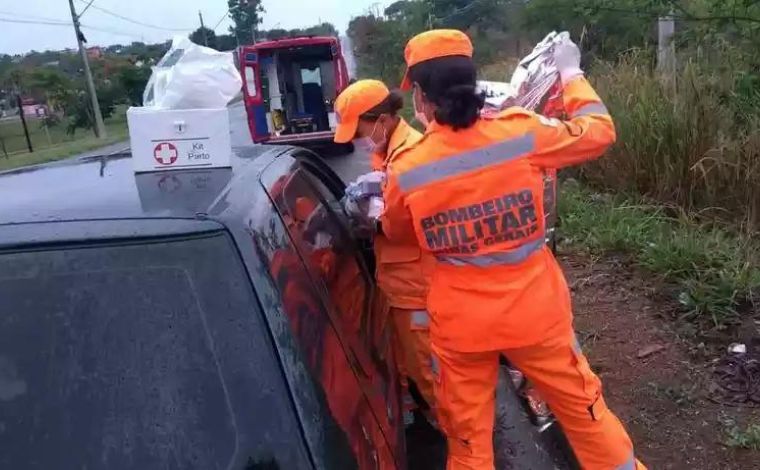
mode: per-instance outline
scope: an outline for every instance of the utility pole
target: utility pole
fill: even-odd
[[[662,79],[667,82],[671,82],[675,83],[676,72],[677,62],[676,64],[675,44],[673,40],[675,33],[675,23],[672,10],[670,15],[660,17],[658,21],[658,52],[657,69]]]
[[[88,91],[91,99],[93,112],[95,121],[95,133],[98,138],[103,139],[107,137],[106,131],[103,120],[90,67],[86,49],[84,45],[84,36],[80,28],[79,17],[76,12],[74,5],[73,0],[69,0],[70,9],[80,54],[83,61]]]
[[[17,89],[16,97],[17,101],[17,105],[25,136],[29,152],[32,153],[33,149],[24,112],[23,107],[22,100],[20,94]]]
[[[201,30],[203,34],[204,44],[207,48],[208,46],[208,37],[206,29],[204,25],[202,14],[202,13],[199,9],[199,15]]]

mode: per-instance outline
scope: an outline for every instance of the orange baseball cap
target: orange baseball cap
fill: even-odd
[[[413,37],[407,44],[405,50],[405,59],[407,68],[401,83],[401,89],[406,91],[412,88],[412,84],[409,78],[409,68],[419,63],[440,57],[453,56],[463,56],[472,57],[473,53],[473,45],[469,38],[462,31],[450,29],[440,29],[424,32]]]
[[[352,140],[355,136],[359,121],[360,116],[380,104],[389,96],[390,92],[386,85],[377,80],[359,80],[346,88],[337,98],[335,102],[335,110],[338,123],[334,138],[335,143],[346,143]]]

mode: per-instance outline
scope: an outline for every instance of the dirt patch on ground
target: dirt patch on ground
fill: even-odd
[[[651,469],[760,469],[760,452],[733,448],[726,445],[729,428],[734,425],[743,428],[752,423],[760,423],[760,409],[717,405],[706,398],[716,349],[707,350],[690,340],[680,338],[672,314],[677,306],[657,295],[656,283],[627,265],[623,260],[612,257],[598,259],[582,253],[565,254],[560,257],[572,289],[578,336],[594,368],[603,380],[607,402],[629,429],[635,444],[637,456]]]

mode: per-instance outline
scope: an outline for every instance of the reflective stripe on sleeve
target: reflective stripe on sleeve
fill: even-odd
[[[412,326],[417,327],[429,327],[429,315],[427,311],[424,310],[412,311],[411,322]]]
[[[471,256],[435,255],[438,261],[446,264],[450,264],[456,266],[470,266],[485,267],[499,265],[511,265],[518,264],[526,260],[534,253],[540,250],[545,244],[544,234],[541,237],[533,241],[528,242],[514,249],[507,251]]]
[[[431,371],[433,375],[437,378],[441,377],[440,376],[440,366],[438,357],[433,353],[431,353]]]
[[[609,111],[603,103],[599,102],[592,102],[594,103],[589,103],[576,110],[572,115],[573,118],[578,117],[590,115],[592,114],[609,115]]]
[[[407,192],[426,184],[457,175],[513,160],[535,150],[535,137],[532,132],[524,135],[489,146],[451,156],[444,159],[416,167],[397,176],[401,190]]]
[[[622,464],[617,467],[616,466],[616,470],[635,470],[636,468],[636,463],[635,458],[632,454],[629,460]]]

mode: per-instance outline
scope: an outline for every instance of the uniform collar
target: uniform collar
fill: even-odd
[[[414,143],[414,139],[411,138],[411,134],[416,131],[402,118],[400,118],[399,122],[390,137],[389,140],[384,163],[387,166],[395,157],[398,154],[408,146]]]
[[[402,147],[408,143],[412,128],[403,118],[400,118],[399,122],[389,139],[387,155],[390,157],[394,156]]]
[[[426,128],[425,133],[426,134],[443,131],[450,131],[452,130],[450,126],[438,123],[436,120],[432,120],[428,125]]]

